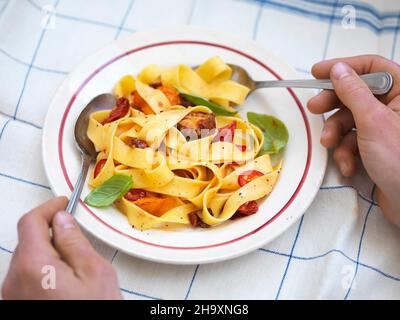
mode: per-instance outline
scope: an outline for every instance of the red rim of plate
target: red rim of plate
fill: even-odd
[[[64,112],[59,130],[58,139],[58,151],[60,163],[64,177],[71,191],[73,190],[73,186],[68,175],[65,165],[63,154],[63,137],[66,120],[73,103],[84,87],[99,73],[105,68],[120,59],[124,57],[139,51],[159,46],[187,44],[212,46],[234,52],[247,58],[258,64],[279,80],[283,79],[276,72],[259,60],[239,50],[219,44],[203,41],[181,40],[169,41],[155,43],[133,49],[119,55],[102,65],[87,77],[71,98]],[[253,230],[243,235],[236,238],[219,243],[209,245],[190,247],[186,247],[168,246],[150,242],[136,238],[115,228],[103,220],[97,215],[80,199],[80,203],[84,208],[88,212],[96,219],[109,228],[119,234],[136,241],[144,244],[161,248],[183,250],[204,249],[216,247],[230,244],[246,238],[256,233],[271,223],[281,215],[290,205],[294,201],[303,185],[309,170],[311,159],[312,150],[310,126],[304,109],[300,101],[294,92],[288,87],[288,91],[295,101],[301,112],[306,129],[307,135],[307,144],[308,148],[306,165],[301,179],[295,191],[287,202],[275,215],[260,226]]]

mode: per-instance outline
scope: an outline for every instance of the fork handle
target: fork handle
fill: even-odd
[[[277,87],[281,87],[306,88],[310,88],[323,89],[334,90],[333,85],[331,79],[309,79],[305,80],[287,80],[259,81],[255,81],[255,89],[264,88]],[[368,86],[373,94],[378,95],[387,94],[385,93],[389,92],[393,85],[393,79],[390,73],[386,72],[379,72],[375,73],[371,73],[362,75],[360,77]]]

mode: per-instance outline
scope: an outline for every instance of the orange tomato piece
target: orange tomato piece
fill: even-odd
[[[163,94],[167,97],[171,105],[180,105],[181,103],[181,99],[178,91],[172,87],[160,86],[156,88],[164,93]]]
[[[165,198],[150,197],[146,197],[138,200],[134,202],[134,203],[142,209],[151,214],[155,216],[160,217],[165,213],[170,210],[177,206],[177,201],[176,199],[171,197]]]
[[[132,93],[133,97],[133,107],[141,111],[146,114],[155,114],[154,112],[145,100],[141,97],[137,91],[135,91]]]

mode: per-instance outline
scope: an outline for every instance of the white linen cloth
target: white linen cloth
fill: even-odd
[[[309,71],[313,63],[326,58],[369,53],[377,53],[400,62],[400,2],[395,0],[341,1],[287,0],[281,1],[205,0],[0,0],[0,282],[4,279],[13,251],[17,243],[16,224],[20,216],[31,208],[52,197],[43,169],[41,155],[41,138],[43,121],[53,94],[68,72],[84,58],[116,38],[147,28],[182,25],[196,25],[232,33],[237,36],[254,39],[267,49],[286,60],[305,77],[310,77]],[[121,289],[126,299],[292,299],[296,298],[359,299],[400,299],[400,231],[386,221],[374,200],[373,184],[362,171],[351,179],[342,179],[330,159],[324,183],[315,200],[302,219],[272,243],[248,255],[232,260],[209,265],[179,266],[158,264],[130,257],[111,248],[90,236],[91,241],[99,252],[112,262],[118,273]]]

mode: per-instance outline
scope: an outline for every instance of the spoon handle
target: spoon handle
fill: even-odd
[[[305,80],[295,80],[261,81],[255,81],[255,89],[271,87],[279,87],[310,88],[324,89],[333,90],[333,85],[330,79],[324,79],[320,80],[312,79]],[[373,94],[379,95],[388,93],[392,87],[393,83],[393,79],[390,73],[386,72],[380,72],[376,73],[365,74],[360,76],[363,81],[367,84]]]
[[[69,201],[66,208],[66,211],[73,215],[77,204],[80,198],[83,186],[87,176],[88,170],[92,161],[92,157],[83,153],[82,156],[82,166],[81,171],[72,193]]]

